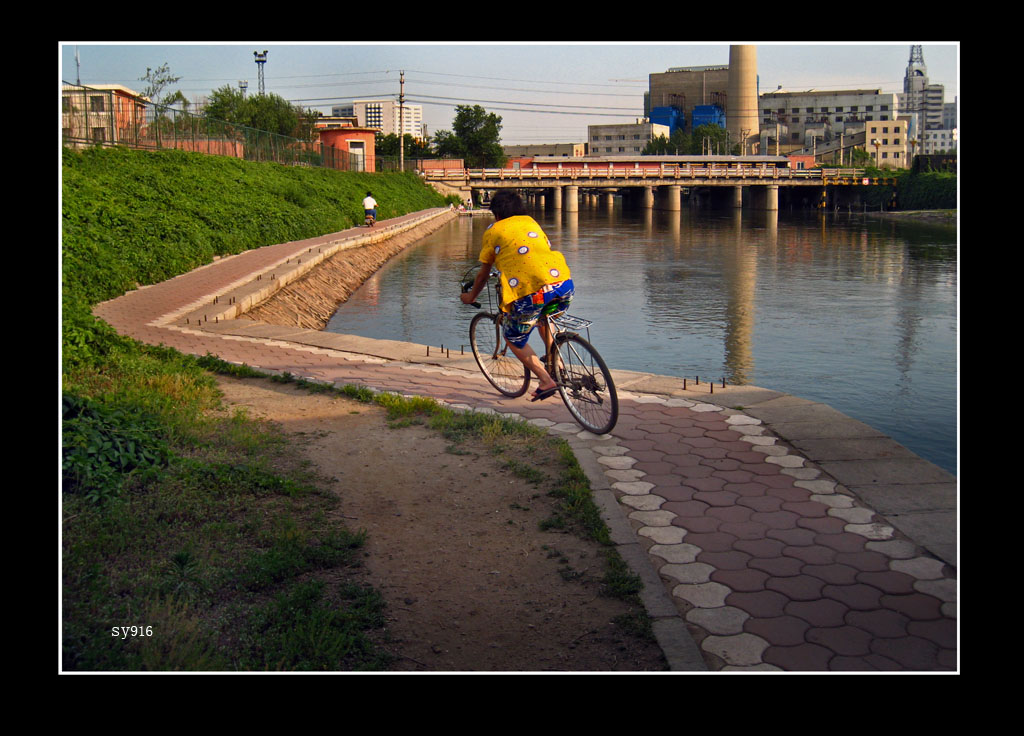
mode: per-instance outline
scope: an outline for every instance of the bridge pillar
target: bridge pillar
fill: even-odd
[[[577,212],[579,208],[578,203],[578,186],[566,185],[564,193],[564,209],[568,212]]]
[[[601,201],[604,207],[609,209],[613,208],[614,204],[614,191],[608,191],[601,194]]]
[[[671,211],[677,211],[681,210],[681,185],[669,185],[664,188],[665,198],[665,204],[664,209]]]
[[[734,186],[733,189],[733,197],[732,206],[736,208],[742,208],[743,186]]]
[[[642,204],[644,209],[652,209],[654,205],[654,191],[652,186],[645,186],[643,189],[643,197]]]
[[[549,190],[549,195],[551,199],[552,207],[555,209],[562,209],[562,188],[557,186]]]
[[[779,185],[768,185],[765,189],[765,210],[779,210]]]

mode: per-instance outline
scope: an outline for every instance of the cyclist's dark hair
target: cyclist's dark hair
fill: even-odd
[[[490,210],[494,213],[496,220],[500,220],[510,216],[523,215],[527,214],[525,205],[521,197],[515,192],[511,190],[502,190],[493,195],[490,202]]]

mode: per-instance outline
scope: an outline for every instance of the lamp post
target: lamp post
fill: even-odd
[[[268,51],[264,50],[263,52],[254,51],[255,60],[258,67],[258,84],[259,94],[263,95],[265,91],[264,82],[264,66],[267,60]]]

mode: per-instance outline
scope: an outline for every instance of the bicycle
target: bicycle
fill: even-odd
[[[586,329],[588,338],[591,321],[565,314],[554,316],[545,311],[540,318],[539,325],[546,327],[552,337],[551,348],[542,359],[548,372],[556,383],[563,402],[576,421],[587,430],[598,435],[606,434],[614,428],[618,417],[618,397],[612,377],[606,363],[591,343],[576,331]],[[470,344],[477,363],[488,382],[502,394],[513,399],[527,393],[532,373],[509,349],[503,335],[503,325],[507,315],[494,306],[494,298],[499,306],[501,285],[496,278],[498,271],[491,270],[494,294],[487,288],[490,311],[480,311],[470,322]],[[472,279],[462,278],[462,293],[472,290]],[[482,304],[475,302],[471,304],[480,310]]]

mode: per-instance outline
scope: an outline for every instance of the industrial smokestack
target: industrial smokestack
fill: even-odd
[[[727,98],[726,123],[731,142],[741,144],[741,154],[752,154],[757,152],[757,144],[760,138],[757,87],[756,47],[751,45],[734,45],[730,47]]]

